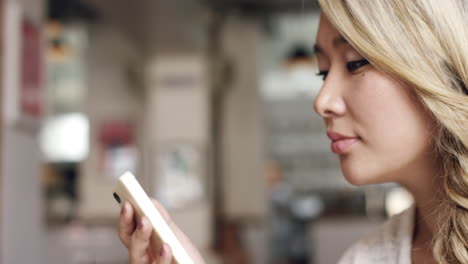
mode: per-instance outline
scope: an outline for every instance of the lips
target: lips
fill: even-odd
[[[339,155],[339,154],[343,154],[348,151],[355,142],[359,141],[359,137],[346,136],[335,132],[329,131],[326,135],[332,140],[331,147],[332,152]]]

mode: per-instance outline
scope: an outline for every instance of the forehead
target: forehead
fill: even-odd
[[[330,22],[327,17],[322,14],[320,20],[318,32],[316,40],[316,44],[314,48],[316,53],[321,53],[325,50],[330,48],[334,48],[342,44],[347,44],[348,42],[343,38],[339,32]]]
[[[320,39],[326,38],[327,36],[332,38],[337,36],[340,35],[339,31],[335,28],[327,17],[323,14],[321,14],[320,17],[318,31],[317,37],[317,41]]]

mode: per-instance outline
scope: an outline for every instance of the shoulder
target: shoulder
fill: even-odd
[[[391,218],[384,223],[379,228],[358,241],[347,250],[339,262],[339,264],[359,264],[392,263],[399,263],[398,261],[403,253],[402,251],[404,247],[409,247],[408,241],[412,228],[410,227],[412,216],[412,207],[402,213]]]

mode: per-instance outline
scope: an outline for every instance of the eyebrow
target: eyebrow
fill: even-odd
[[[333,47],[336,47],[343,44],[348,44],[348,42],[345,38],[340,35],[341,36],[338,36],[334,39],[333,39],[332,43]],[[313,49],[314,54],[318,54],[319,53],[323,54],[324,52],[322,48],[317,44],[314,44],[314,51]]]

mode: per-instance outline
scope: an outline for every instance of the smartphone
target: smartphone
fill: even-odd
[[[173,258],[172,263],[181,264],[194,264],[194,263],[162,216],[152,202],[132,173],[127,172],[121,176],[115,186],[113,195],[115,200],[122,206],[126,200],[132,204],[139,219],[143,215],[147,217],[152,225],[153,229],[151,237],[151,246],[154,248],[159,249],[163,243],[167,243],[171,247],[173,254]]]

